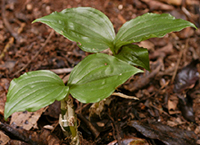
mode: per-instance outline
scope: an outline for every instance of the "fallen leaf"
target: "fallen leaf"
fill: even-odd
[[[170,95],[170,96],[168,100],[168,110],[169,114],[175,114],[173,113],[177,110],[178,100],[177,96]]]
[[[165,10],[170,11],[168,10],[172,10],[175,8],[171,5],[165,4],[161,2],[152,0],[141,0],[144,2],[148,5],[150,10]]]
[[[46,109],[47,107],[46,108],[42,108],[39,110],[35,112],[30,112],[26,111],[22,112],[16,112],[12,114],[10,124],[16,127],[16,126],[21,127],[26,130],[30,130],[33,126],[33,128],[37,128],[37,122],[41,115]]]
[[[146,40],[141,42],[137,45],[144,48],[148,48],[146,49],[151,50],[153,51],[155,49],[155,45],[150,41],[148,40]]]
[[[1,95],[0,93],[0,114],[3,115],[4,115],[4,108],[6,100],[6,93],[5,92],[1,92],[0,90]]]
[[[190,95],[187,94],[186,97],[182,96],[183,95],[178,95],[179,99],[179,107],[184,118],[187,120],[191,122],[195,122],[195,118],[193,108],[193,100],[190,96]]]
[[[158,0],[169,4],[170,4],[174,5],[179,6],[182,4],[182,0]]]
[[[1,131],[0,132],[0,145],[5,145],[9,142],[10,138]]]
[[[177,32],[177,36],[181,39],[186,39],[192,36],[194,36],[194,31],[195,33],[194,29],[190,28],[192,27],[188,27],[184,29],[178,33]]]
[[[44,115],[48,115],[49,116],[56,119],[59,119],[59,115],[61,112],[61,108],[60,110],[61,106],[60,101],[55,101],[53,104],[49,105],[48,109],[45,111]]]
[[[185,90],[188,89],[193,88],[196,82],[199,78],[199,73],[197,69],[196,64],[200,62],[199,61],[198,59],[196,60],[194,60],[189,64],[181,69],[179,73],[177,75],[174,82],[174,92],[176,93],[180,93]]]

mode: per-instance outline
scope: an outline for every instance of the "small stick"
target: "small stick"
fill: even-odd
[[[129,96],[119,92],[115,92],[111,94],[117,96],[127,99],[133,99],[138,100],[140,99],[134,96]]]
[[[107,113],[108,116],[111,120],[113,124],[116,131],[117,137],[117,141],[119,145],[122,145],[121,140],[121,138],[118,127],[113,118],[108,114]],[[110,114],[110,109],[108,110],[109,112]],[[113,135],[114,135],[114,134],[113,133]]]
[[[14,76],[16,76],[17,75],[27,67],[29,66],[32,61],[36,59],[36,58],[39,54],[44,48],[47,44],[52,36],[53,36],[54,32],[54,30],[52,30],[50,34],[46,40],[44,44],[40,49],[33,57],[27,64],[13,75]]]
[[[91,131],[95,138],[97,138],[100,134],[100,132],[93,126],[91,122],[86,119],[82,114],[77,114],[78,118],[85,123],[90,131]]]
[[[1,54],[0,55],[0,59],[2,59],[5,55],[5,54],[12,45],[14,42],[14,37],[10,37],[9,40],[9,41],[5,46]]]
[[[17,33],[13,31],[13,29],[7,19],[5,15],[5,0],[3,0],[2,3],[1,7],[2,13],[2,19],[5,26],[12,36],[18,41],[20,40],[20,38]]]
[[[187,39],[185,47],[181,49],[181,51],[179,55],[179,58],[178,58],[176,66],[171,80],[171,84],[173,84],[174,81],[177,73],[180,62],[183,55],[183,50],[188,47],[188,41]]]
[[[59,75],[60,74],[70,73],[71,72],[73,68],[62,68],[60,69],[53,69],[49,70]]]
[[[67,75],[62,79],[65,85],[68,81],[70,76],[70,74]]]

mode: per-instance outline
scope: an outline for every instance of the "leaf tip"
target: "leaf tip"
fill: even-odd
[[[32,24],[38,22],[38,19],[35,19],[35,20],[30,23]]]

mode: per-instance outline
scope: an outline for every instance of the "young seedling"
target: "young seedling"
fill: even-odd
[[[79,7],[75,8],[66,9],[60,12],[55,12],[51,14],[35,20],[34,22],[41,22],[46,24],[65,37],[72,41],[75,41],[80,48],[84,51],[94,53],[88,56],[84,59],[76,66],[74,68],[70,75],[67,85],[53,72],[46,70],[41,70],[29,72],[22,75],[18,78],[12,80],[8,91],[4,114],[4,118],[6,119],[13,113],[19,111],[35,111],[52,103],[56,100],[61,101],[61,110],[60,125],[66,132],[72,135],[72,140],[78,145],[78,137],[76,125],[76,118],[74,114],[73,105],[68,98],[69,93],[76,99],[83,103],[94,103],[110,96],[118,86],[124,83],[128,78],[137,73],[144,72],[134,66],[142,67],[149,70],[149,61],[147,49],[140,47],[132,43],[138,42],[155,37],[162,37],[166,34],[173,31],[179,31],[190,26],[196,28],[195,25],[187,21],[180,19],[176,19],[172,16],[168,14],[158,14],[148,13],[126,22],[119,30],[119,32],[115,35],[113,26],[108,17],[101,12],[93,8],[87,7]],[[113,52],[113,56],[101,53],[98,53],[108,48]]]

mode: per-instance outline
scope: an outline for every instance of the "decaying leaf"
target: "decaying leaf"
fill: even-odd
[[[196,66],[199,62],[198,58],[197,60],[194,60],[189,64],[181,69],[179,73],[177,75],[175,79],[174,86],[174,91],[175,93],[179,93],[189,88],[192,88],[195,84],[196,82],[199,78],[199,73]]]
[[[28,111],[20,112],[16,112],[12,114],[11,120],[10,124],[16,127],[20,127],[26,130],[30,130],[32,128],[37,128],[37,122],[41,115],[46,109],[47,108],[42,108],[34,112],[26,112]]]
[[[186,97],[179,95],[178,94],[179,100],[179,107],[181,111],[184,118],[189,121],[194,122],[195,122],[195,118],[193,108],[193,100],[190,96],[190,95],[187,94]]]
[[[167,105],[168,105],[168,110],[169,114],[176,114],[177,112],[177,108],[178,100],[179,100],[177,96],[173,95],[169,95],[171,96],[169,97]]]

